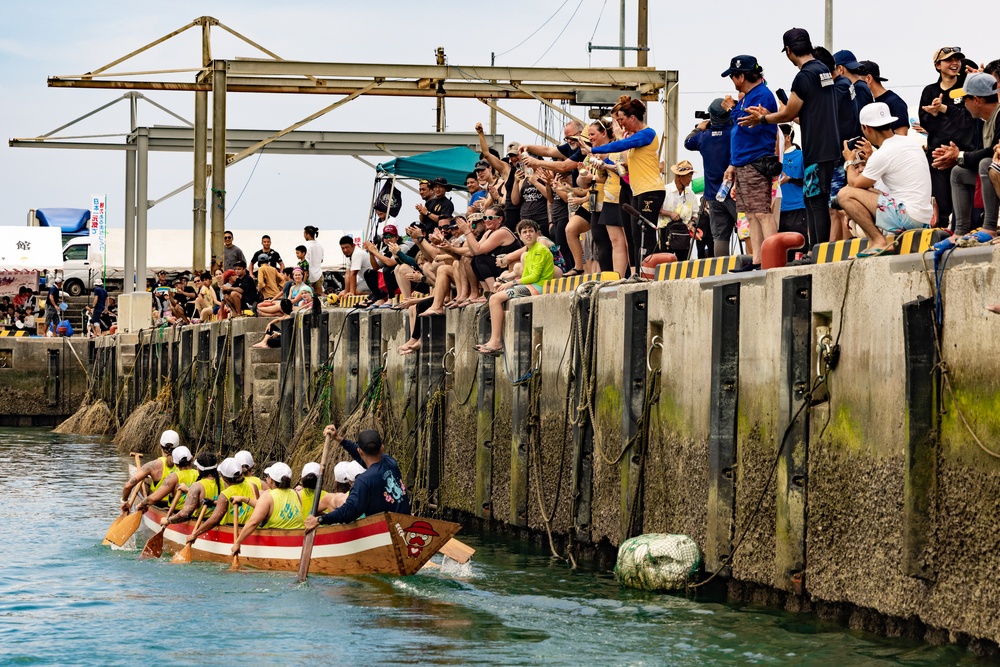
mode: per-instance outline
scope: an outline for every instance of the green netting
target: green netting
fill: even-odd
[[[619,548],[615,572],[616,579],[623,586],[651,591],[683,589],[694,576],[700,565],[700,551],[693,539],[685,535],[673,534],[645,534],[626,540]]]

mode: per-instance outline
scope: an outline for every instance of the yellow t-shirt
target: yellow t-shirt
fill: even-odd
[[[235,496],[242,496],[250,498],[254,497],[254,488],[246,479],[238,484],[231,485],[225,488],[220,494],[226,497],[230,505],[224,518],[220,521],[220,525],[232,525],[232,510],[231,499]],[[251,515],[253,510],[249,503],[244,503],[239,506],[238,519],[240,525],[244,525]]]
[[[262,524],[261,528],[276,529],[304,529],[304,521],[301,503],[297,493],[292,489],[272,489],[268,491],[272,499],[273,505],[269,518]]]

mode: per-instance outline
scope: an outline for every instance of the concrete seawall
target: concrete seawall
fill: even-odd
[[[84,397],[88,384],[88,347],[86,339],[2,337],[0,341],[0,426],[55,426],[76,411]]]
[[[616,545],[631,534],[654,532],[687,533],[702,547],[707,573],[720,569],[731,596],[811,610],[881,634],[915,636],[936,642],[973,642],[984,651],[1000,640],[1000,585],[997,581],[1000,461],[982,448],[1000,451],[995,321],[983,306],[1000,299],[996,260],[990,247],[956,251],[941,282],[944,310],[939,360],[933,325],[935,282],[918,255],[777,270],[745,276],[587,287],[585,295],[562,294],[512,301],[506,320],[506,358],[482,359],[471,348],[488,326],[488,316],[470,308],[424,319],[421,353],[400,357],[394,350],[410,336],[404,312],[329,310],[288,322],[283,350],[251,350],[266,322],[252,319],[99,340],[94,350],[94,387],[123,416],[167,385],[178,397],[180,426],[188,442],[246,446],[284,458],[297,423],[320,408],[339,424],[359,406],[386,430],[387,446],[400,461],[417,506],[539,538],[551,531],[557,551]]]

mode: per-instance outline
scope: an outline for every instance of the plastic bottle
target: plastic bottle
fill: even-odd
[[[729,179],[725,179],[722,183],[720,188],[717,193],[716,200],[720,202],[725,202],[728,197],[733,185],[733,180]]]

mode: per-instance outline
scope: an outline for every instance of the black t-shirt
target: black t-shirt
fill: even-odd
[[[884,103],[889,107],[891,115],[898,119],[890,125],[893,130],[909,127],[908,110],[907,104],[894,91],[888,90],[874,101]]]
[[[529,181],[525,180],[524,184],[521,190],[520,220],[526,219],[535,221],[544,228],[548,226],[548,202],[541,192]]]
[[[269,252],[262,249],[259,250],[254,253],[250,262],[250,268],[258,264],[258,260],[261,255],[268,255],[273,263],[277,266],[281,263],[282,259],[279,253],[272,248]]]
[[[834,81],[834,88],[836,95],[837,123],[839,143],[862,135],[859,119],[859,112],[854,98],[855,92],[846,76],[839,76]]]
[[[503,190],[505,198],[504,219],[504,226],[514,231],[521,218],[520,211],[520,206],[511,204],[511,193],[514,186],[515,176],[515,169],[513,166],[509,172],[508,177],[504,185]]]
[[[920,97],[918,117],[920,124],[927,133],[927,148],[928,158],[932,160],[932,150],[953,141],[962,151],[981,149],[982,139],[978,133],[976,121],[964,106],[963,98],[950,99],[949,92],[953,89],[964,85],[964,76],[958,78],[954,86],[946,90],[941,89],[940,82],[936,82],[925,87]],[[928,105],[940,95],[948,110],[934,116],[922,109]]]
[[[54,282],[49,289],[46,301],[46,308],[50,309],[54,308],[58,309],[58,305],[60,301],[60,289]],[[53,306],[53,301],[56,305]]]
[[[247,272],[243,277],[237,279],[233,286],[242,290],[242,305],[249,306],[257,303],[258,297],[256,282]]]
[[[803,160],[805,165],[809,165],[837,159],[840,154],[837,126],[836,99],[832,75],[826,66],[814,59],[805,63],[792,82],[791,91],[804,101],[798,116],[802,132]]]

